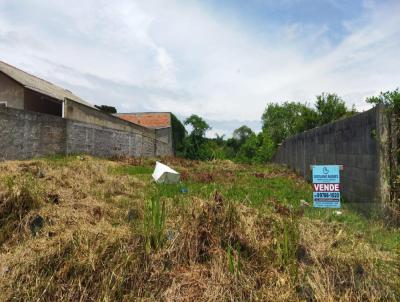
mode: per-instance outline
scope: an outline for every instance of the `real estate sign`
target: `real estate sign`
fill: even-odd
[[[340,166],[336,165],[313,165],[312,168],[313,190],[313,206],[320,208],[340,208]]]

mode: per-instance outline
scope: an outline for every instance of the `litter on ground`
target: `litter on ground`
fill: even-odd
[[[155,169],[152,175],[154,180],[158,183],[171,184],[175,184],[179,182],[180,180],[180,173],[179,173],[168,166],[161,163],[157,161],[156,164]]]

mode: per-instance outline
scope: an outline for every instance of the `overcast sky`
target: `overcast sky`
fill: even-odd
[[[92,103],[113,105],[121,112],[150,111],[172,111],[182,118],[194,113],[206,118],[214,128],[208,135],[230,133],[242,124],[247,124],[255,130],[260,128],[260,118],[268,102],[298,101],[313,103],[316,95],[322,92],[337,92],[350,106],[354,103],[359,111],[369,108],[364,97],[400,87],[400,0],[387,1],[327,0],[205,0],[201,1],[147,0],[138,1],[126,0],[0,0],[0,60],[4,61],[67,88]]]

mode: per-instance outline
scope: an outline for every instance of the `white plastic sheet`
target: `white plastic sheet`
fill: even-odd
[[[152,175],[154,179],[157,183],[174,184],[178,183],[180,180],[180,173],[161,163],[157,161],[156,164],[155,169]]]

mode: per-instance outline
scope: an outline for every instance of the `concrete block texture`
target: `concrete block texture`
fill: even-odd
[[[154,136],[148,136],[147,131],[138,133],[138,127],[134,126],[132,131],[125,131],[87,123],[66,119],[60,117],[39,113],[9,108],[0,108],[0,160],[27,159],[40,156],[45,156],[55,154],[88,154],[96,156],[107,157],[124,155],[125,156],[168,156],[173,155],[172,141],[169,137],[167,128],[163,130],[161,139],[154,138]]]
[[[20,110],[5,108],[0,108],[0,159],[26,159],[31,158],[39,154],[43,156],[60,153],[64,153],[66,140],[66,121],[61,118],[48,115],[32,113]]]
[[[341,173],[341,188],[342,196],[347,200],[351,202],[381,202],[382,200],[380,175],[383,168],[382,152],[380,152],[380,147],[382,143],[376,134],[383,131],[377,128],[385,126],[378,121],[383,113],[383,109],[379,106],[365,112],[308,131],[291,137],[284,141],[278,149],[274,157],[273,161],[277,163],[286,165],[296,171],[301,171],[310,182],[311,173],[304,173],[304,167],[309,171],[310,165],[317,164],[334,164],[343,165],[344,169]]]

